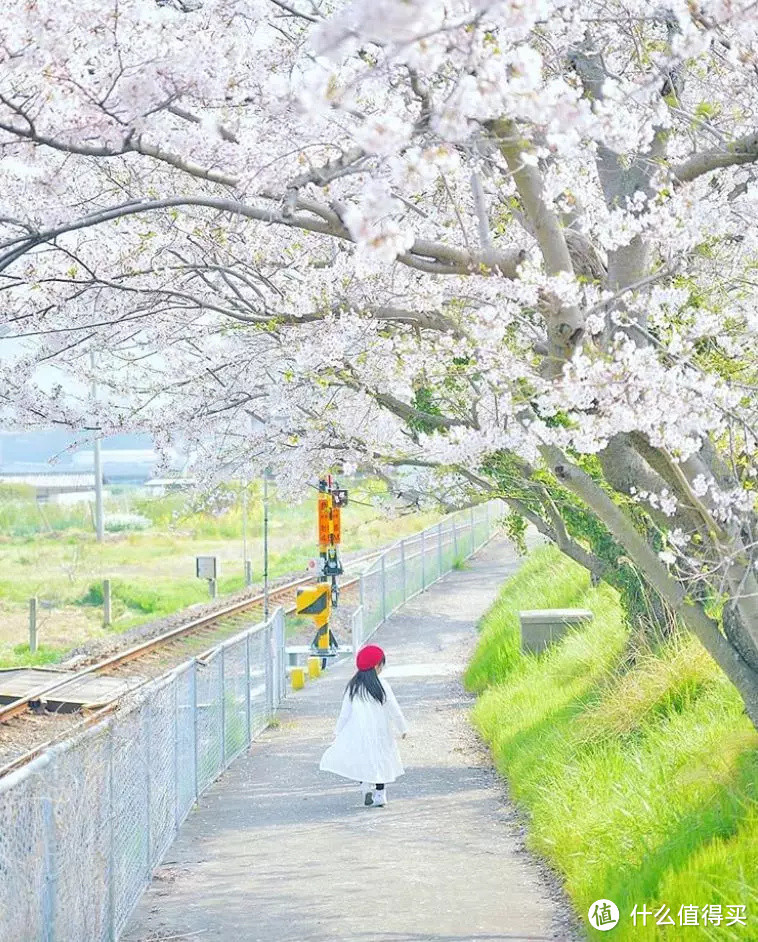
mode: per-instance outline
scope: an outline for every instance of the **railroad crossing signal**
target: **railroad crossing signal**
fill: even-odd
[[[317,505],[319,558],[312,567],[318,575],[317,585],[306,587],[298,591],[296,606],[297,614],[307,614],[313,618],[317,629],[312,645],[315,652],[324,658],[335,655],[339,645],[328,626],[332,607],[337,607],[339,598],[337,577],[344,572],[338,549],[341,542],[341,508],[347,506],[349,494],[328,476],[319,481]],[[326,584],[331,580],[331,588]]]
[[[331,603],[329,586],[324,582],[298,589],[296,596],[296,614],[308,615],[313,618],[317,632],[312,644],[313,649],[323,657],[331,656],[338,647],[336,640],[330,630],[328,625],[331,612]]]
[[[323,583],[298,589],[296,595],[296,612],[300,615],[309,615],[313,618],[317,628],[321,628],[328,623],[331,611],[331,607],[328,584]]]

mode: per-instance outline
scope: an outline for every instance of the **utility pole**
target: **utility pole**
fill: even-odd
[[[268,620],[269,612],[269,588],[268,551],[268,469],[265,468],[263,478],[263,498],[264,550],[263,571],[264,579],[264,619]]]
[[[244,575],[245,583],[246,587],[250,587],[252,583],[252,569],[251,562],[248,557],[247,530],[248,496],[248,482],[244,481],[242,485],[242,527],[243,549]]]
[[[101,449],[99,436],[95,433],[93,437],[94,470],[95,482],[95,511],[96,537],[98,542],[102,542],[104,538],[103,490]],[[91,351],[90,358],[93,372],[92,391],[93,400],[97,400],[97,386],[94,378],[95,362],[95,354]]]

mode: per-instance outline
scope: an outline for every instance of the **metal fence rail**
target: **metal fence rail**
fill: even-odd
[[[114,942],[197,797],[268,723],[286,690],[284,614],[279,608],[267,622],[251,627],[218,647],[202,662],[195,659],[141,690],[138,701],[0,780],[0,942]]]
[[[451,514],[438,523],[417,534],[399,541],[379,556],[360,577],[360,604],[353,614],[351,627],[353,651],[357,651],[389,616],[405,602],[427,588],[484,545],[491,537],[503,512],[503,503],[497,499],[472,508]]]
[[[140,690],[139,697],[116,714],[57,746],[0,780],[0,942],[115,942],[195,800],[268,724],[286,691],[285,627],[283,610],[279,608],[267,622],[252,626],[217,647],[202,662],[194,659]],[[360,579],[361,603],[352,617],[352,642],[356,651],[403,602],[427,588],[488,541],[501,514],[498,500],[452,515],[437,524],[388,548]]]

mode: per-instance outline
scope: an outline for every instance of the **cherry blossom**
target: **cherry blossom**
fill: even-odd
[[[600,578],[604,569],[566,507],[570,496],[620,546],[650,587],[694,631],[741,691],[750,715],[758,721],[758,523],[755,504],[758,209],[758,7],[746,0],[672,0],[659,9],[639,0],[351,0],[122,0],[110,6],[68,0],[18,3],[0,25],[0,285],[2,289],[0,415],[7,426],[64,424],[85,435],[146,429],[166,456],[178,444],[207,482],[273,470],[283,490],[295,496],[324,467],[371,469],[412,502],[468,503],[497,494]]]

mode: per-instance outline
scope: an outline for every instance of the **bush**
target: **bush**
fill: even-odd
[[[98,606],[102,606],[104,602],[104,595],[102,582],[97,582],[89,585],[86,592],[75,601],[75,604],[81,605]]]
[[[153,525],[150,519],[139,514],[120,513],[107,516],[104,521],[104,529],[110,532],[117,532],[143,530],[150,528]]]

